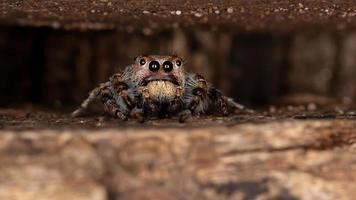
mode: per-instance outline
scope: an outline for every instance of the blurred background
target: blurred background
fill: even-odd
[[[326,32],[311,30],[302,31],[285,34],[261,33],[237,33],[232,31],[214,30],[207,28],[194,28],[190,29],[176,28],[148,35],[141,32],[111,31],[71,31],[55,30],[48,28],[30,28],[0,28],[0,52],[1,62],[0,85],[2,93],[0,100],[1,106],[10,106],[25,103],[43,104],[54,107],[67,106],[72,106],[79,103],[87,95],[88,91],[98,84],[107,80],[110,75],[121,70],[132,62],[134,57],[140,54],[169,54],[176,53],[186,60],[186,70],[204,75],[211,82],[219,88],[226,94],[233,97],[238,101],[249,106],[263,106],[271,104],[302,103],[313,101],[320,104],[337,103],[351,105],[356,97],[356,32]]]
[[[2,92],[0,102],[0,106],[12,106],[27,103],[39,104],[57,108],[76,105],[87,96],[88,92],[98,84],[107,80],[110,75],[121,70],[132,62],[134,57],[140,54],[178,54],[186,60],[186,70],[203,75],[226,94],[233,97],[241,103],[254,107],[283,104],[298,104],[313,103],[322,105],[339,104],[347,106],[353,106],[356,94],[356,36],[354,19],[356,15],[354,1],[275,1],[270,3],[262,1],[161,1],[141,0],[137,1],[103,0],[66,3],[61,1],[41,2],[29,0],[25,1],[9,1],[1,6],[0,27],[0,56],[1,62],[0,85]]]

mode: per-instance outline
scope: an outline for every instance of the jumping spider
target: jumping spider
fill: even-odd
[[[88,98],[80,105],[82,106],[72,113],[74,117],[79,116],[86,110],[90,102],[96,99],[101,100],[107,110],[111,115],[125,121],[129,118],[135,118],[142,123],[147,118],[157,117],[162,118],[166,117],[177,116],[180,122],[186,121],[190,116],[203,114],[207,113],[227,115],[239,109],[242,110],[243,106],[237,103],[232,99],[222,95],[222,93],[205,80],[201,75],[192,74],[184,71],[184,62],[180,57],[176,56],[143,55],[135,58],[134,64],[126,67],[122,73],[118,73],[113,75],[108,82],[103,83],[98,87],[91,91]]]

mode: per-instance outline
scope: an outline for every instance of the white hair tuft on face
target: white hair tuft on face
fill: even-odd
[[[152,81],[148,83],[147,88],[149,92],[150,98],[155,101],[170,101],[174,99],[175,97],[176,92],[177,88],[174,84],[168,81]]]

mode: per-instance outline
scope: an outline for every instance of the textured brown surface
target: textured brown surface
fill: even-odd
[[[106,120],[93,117],[76,119],[69,119],[64,115],[32,111],[27,113],[19,110],[1,110],[0,150],[0,199],[14,200],[52,199],[138,200],[175,199],[242,200],[251,199],[353,199],[356,194],[354,188],[356,170],[355,159],[356,125],[354,112],[310,113],[305,112],[304,118],[298,113],[288,112],[283,116],[281,111],[257,113],[253,115],[239,115],[228,118],[209,118],[195,119],[187,124],[179,124],[172,120],[155,120],[142,125],[135,122],[119,123],[113,120]]]
[[[222,25],[226,28],[231,28],[243,30],[293,30],[306,27],[320,26],[327,29],[336,29],[355,28],[356,2],[351,0],[333,0],[329,1],[319,0],[292,1],[280,0],[273,1],[247,0],[241,0],[233,1],[225,0],[215,1],[193,0],[188,1],[178,0],[169,1],[143,0],[128,1],[124,0],[71,0],[61,1],[57,0],[51,1],[23,0],[4,0],[1,7],[1,14],[0,21],[2,25],[40,26],[44,26],[56,28],[75,29],[93,29],[97,30],[110,29],[121,29],[129,31],[139,30],[146,34],[149,34],[156,30],[167,28],[180,26],[211,25]]]

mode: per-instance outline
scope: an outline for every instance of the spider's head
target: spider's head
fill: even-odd
[[[138,83],[141,86],[147,87],[151,96],[154,98],[165,99],[171,99],[175,96],[177,88],[183,88],[184,84],[184,80],[183,61],[180,57],[176,56],[145,55],[143,56],[139,56],[135,58],[134,78]]]

